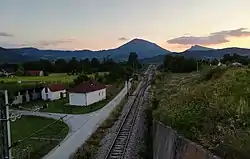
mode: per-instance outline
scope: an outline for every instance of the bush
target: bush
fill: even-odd
[[[73,82],[74,84],[72,85],[77,85],[85,81],[88,81],[90,79],[87,75],[83,74],[81,75],[79,75],[76,79],[75,78]]]
[[[226,67],[216,67],[214,68],[210,68],[203,70],[201,76],[201,80],[203,80],[207,81],[213,79],[217,79],[221,77],[225,72],[227,69]]]

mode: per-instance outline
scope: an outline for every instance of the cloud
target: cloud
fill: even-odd
[[[172,39],[166,41],[170,44],[193,45],[198,44],[201,45],[205,45],[220,44],[229,42],[228,38],[231,37],[246,37],[250,36],[250,31],[245,31],[248,29],[246,28],[241,28],[233,30],[228,30],[211,33],[207,36],[185,36],[179,37]]]
[[[4,37],[13,37],[13,35],[5,32],[0,32],[0,38],[1,36]]]
[[[57,46],[63,44],[65,44],[78,43],[77,39],[73,38],[67,38],[69,39],[54,40],[43,40],[38,42],[37,45],[40,46],[44,47],[49,46]]]
[[[129,39],[125,37],[121,37],[117,39],[121,41],[125,41],[129,40]]]

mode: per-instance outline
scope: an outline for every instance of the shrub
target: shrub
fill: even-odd
[[[203,80],[207,81],[213,79],[217,79],[221,77],[225,72],[227,69],[226,67],[216,67],[214,68],[210,68],[203,70],[201,76],[201,80]]]

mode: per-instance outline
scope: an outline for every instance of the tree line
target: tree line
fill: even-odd
[[[17,73],[15,74],[20,76],[24,75],[27,70],[43,70],[46,76],[50,73],[66,73],[70,75],[78,75],[74,82],[75,84],[85,81],[89,80],[88,74],[95,74],[94,77],[100,82],[106,83],[110,83],[114,82],[119,79],[126,79],[132,77],[132,73],[140,70],[142,66],[139,61],[137,54],[135,52],[131,52],[129,56],[127,61],[119,62],[115,61],[111,58],[106,58],[101,61],[96,58],[92,58],[91,60],[87,58],[86,59],[78,60],[73,56],[71,60],[67,61],[64,59],[59,59],[55,61],[51,61],[43,59],[36,61],[27,62],[20,64],[3,64],[0,68],[12,68]],[[108,72],[103,75],[101,77],[97,72]]]
[[[43,70],[44,72],[51,73],[62,73],[75,74],[84,72],[86,74],[98,72],[108,72],[118,66],[128,66],[135,69],[140,69],[141,65],[140,64],[136,53],[132,52],[129,57],[127,61],[123,62],[119,62],[115,61],[111,58],[106,58],[101,61],[96,58],[89,59],[89,58],[78,60],[74,57],[67,61],[64,59],[58,59],[54,61],[50,61],[45,59],[40,59],[39,61],[35,61],[25,62],[21,64],[7,64],[7,63],[0,66],[2,68],[11,68],[16,71],[19,71],[19,73],[22,73],[22,71],[33,70]]]
[[[182,73],[196,71],[197,69],[201,69],[204,66],[214,65],[218,65],[219,62],[221,62],[225,64],[229,64],[234,62],[238,62],[242,64],[243,65],[249,65],[250,63],[250,58],[247,56],[242,56],[237,54],[229,55],[231,54],[226,54],[220,59],[204,59],[200,60],[185,58],[184,56],[178,55],[172,56],[174,55],[167,55],[165,56],[163,64],[159,66],[159,69],[170,72],[177,73]]]

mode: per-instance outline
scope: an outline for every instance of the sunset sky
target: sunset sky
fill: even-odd
[[[63,49],[72,50],[89,49],[96,50],[114,48],[119,46],[135,38],[142,38],[155,43],[166,49],[173,51],[181,51],[195,44],[216,48],[233,47],[239,47],[250,48],[250,0],[154,0],[57,0],[0,0],[0,47],[36,47],[42,49]]]

